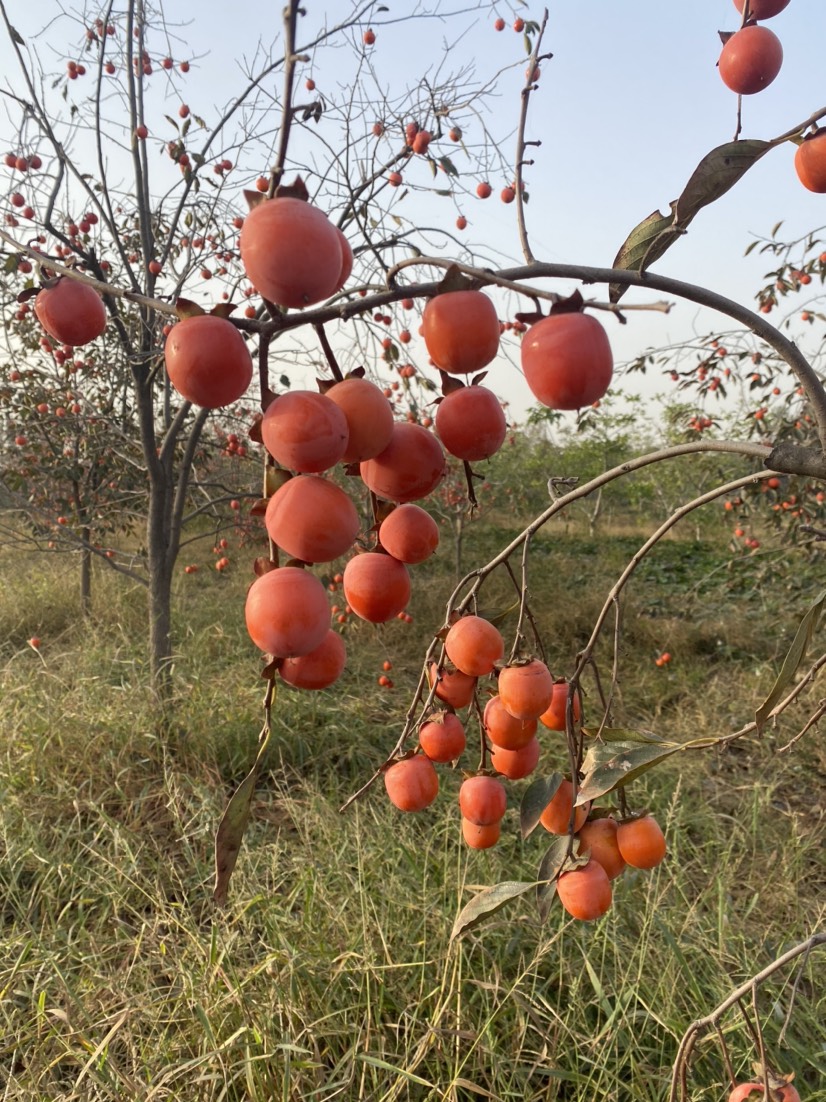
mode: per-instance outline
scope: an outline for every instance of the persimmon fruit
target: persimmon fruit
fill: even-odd
[[[496,627],[484,618],[474,615],[461,616],[450,628],[444,640],[445,650],[448,657],[458,670],[473,677],[484,676],[491,673],[496,662],[502,658],[504,653],[504,640]]]
[[[464,840],[470,848],[482,850],[493,847],[499,840],[501,833],[501,820],[482,825],[474,823],[462,816],[462,832]]]
[[[507,794],[503,784],[496,778],[484,775],[479,775],[464,779],[459,791],[459,803],[462,816],[473,824],[482,826],[501,821],[507,806]]]
[[[460,709],[465,707],[472,701],[477,682],[476,677],[465,674],[458,670],[445,667],[439,668],[434,661],[428,668],[428,678],[431,686],[435,685],[435,696],[454,709]]]
[[[564,731],[566,727],[566,715],[568,688],[568,681],[559,681],[554,683],[552,691],[552,698],[546,710],[540,715],[539,720],[546,728],[556,731]],[[575,692],[572,703],[572,708],[574,723],[579,722],[581,715],[581,710],[579,694]]]
[[[325,396],[335,403],[344,413],[348,428],[348,442],[342,458],[344,463],[357,463],[377,455],[387,447],[392,437],[394,422],[392,408],[380,388],[367,379],[354,376],[343,379],[325,392]]]
[[[728,1102],[742,1102],[752,1094],[756,1096],[753,1102],[759,1102],[764,1096],[764,1088],[762,1082],[748,1082],[736,1085],[729,1096]],[[772,1102],[800,1102],[800,1096],[793,1084],[787,1083],[780,1087],[770,1089],[769,1096]]]
[[[783,60],[783,50],[779,39],[770,29],[757,25],[749,24],[734,33],[725,43],[718,61],[718,68],[721,78],[728,88],[740,95],[753,95],[769,86],[779,74]]]
[[[436,431],[446,451],[457,458],[468,461],[481,461],[489,458],[499,450],[507,434],[507,425],[502,405],[492,391],[480,385],[470,385],[451,391],[439,403],[436,409],[435,422]]]
[[[573,786],[570,780],[564,777],[559,786],[540,817],[540,823],[548,832],[560,835],[568,834],[573,802]],[[575,832],[579,831],[587,817],[588,809],[585,805],[575,808],[573,827]]]
[[[61,343],[77,347],[87,344],[103,333],[106,326],[106,313],[103,300],[93,287],[69,277],[61,277],[53,286],[43,288],[35,297],[34,310],[39,322],[49,335]]]
[[[594,860],[590,860],[585,866],[562,874],[556,882],[557,892],[562,906],[572,917],[585,921],[592,921],[604,915],[611,906],[612,898],[611,882],[604,868]]]
[[[290,557],[310,563],[329,562],[346,553],[353,544],[360,526],[359,517],[354,504],[346,492],[334,483],[318,475],[298,475],[284,483],[269,499],[265,516],[265,523],[270,539]]]
[[[422,499],[434,490],[445,475],[445,458],[440,444],[436,437],[421,425],[404,422],[398,422],[394,424],[390,442],[382,452],[360,464],[361,478],[370,490],[379,497],[399,503],[404,503]]]
[[[354,556],[348,562],[343,573],[343,588],[345,597],[353,612],[362,619],[374,623],[384,623],[395,617],[404,610],[410,598],[411,587],[408,569],[403,563],[389,555],[376,552],[368,552]]]
[[[457,290],[439,294],[429,300],[422,314],[422,332],[429,355],[440,369],[450,374],[461,374],[479,371],[493,360],[498,352],[500,337],[499,320],[493,303],[483,292],[475,290]]]
[[[816,193],[826,193],[826,128],[821,128],[806,137],[802,143],[797,148],[794,160],[795,169],[801,183],[809,190]]]
[[[167,374],[171,383],[182,397],[201,407],[212,409],[226,407],[243,395],[249,386],[253,375],[252,358],[242,335],[229,320],[216,315],[205,314],[185,318],[174,325],[166,341],[164,353]]]
[[[531,326],[522,341],[521,362],[527,385],[540,403],[552,409],[575,410],[601,399],[609,388],[613,374],[613,356],[607,335],[601,324],[591,316],[580,312],[552,314]]]
[[[500,699],[504,709],[517,719],[538,719],[547,708],[551,700],[553,691],[553,680],[547,666],[540,660],[534,659],[527,663],[506,667],[499,673],[498,686]]]
[[[439,788],[438,775],[431,760],[425,754],[416,754],[415,756],[396,762],[387,769],[384,774],[385,787],[390,800],[400,811],[411,812],[421,811],[432,804],[438,794]]]
[[[454,761],[460,757],[466,746],[466,736],[464,726],[453,712],[439,712],[428,719],[419,729],[419,743],[424,752],[433,762],[446,763]]]
[[[341,287],[341,278],[346,266],[342,245],[342,236],[322,211],[299,198],[285,196],[262,201],[248,212],[241,231],[239,244],[241,259],[248,278],[259,294],[269,301],[288,308],[302,308],[327,298]]]
[[[387,515],[380,525],[378,535],[380,543],[389,554],[407,564],[416,564],[424,561],[434,553],[439,543],[439,528],[433,517],[418,505],[410,503],[397,506]]]
[[[578,829],[578,835],[580,842],[580,852],[590,851],[590,857],[603,867],[611,880],[615,879],[625,868],[626,862],[619,851],[617,840],[617,822],[608,816],[584,822]]]
[[[651,869],[660,863],[666,854],[667,846],[662,830],[654,818],[650,815],[620,823],[617,832],[617,845],[620,853],[628,865],[640,869]]]
[[[347,447],[349,436],[346,416],[337,404],[323,394],[307,390],[294,390],[281,394],[267,407],[260,426],[263,442],[269,453],[281,466],[300,473],[320,473],[330,468],[342,459]]]
[[[493,769],[509,779],[516,780],[529,776],[537,767],[541,753],[541,746],[535,735],[528,743],[517,749],[512,750],[494,746],[491,753],[490,762]]]
[[[504,708],[498,695],[489,698],[485,706],[483,720],[487,736],[492,745],[507,750],[518,750],[532,741],[536,733],[538,720],[534,719],[524,720],[511,716]]]
[[[263,574],[254,581],[247,594],[245,609],[246,626],[253,641],[261,650],[279,657],[294,657],[308,654],[321,644],[329,629],[330,615],[325,589],[320,580],[300,567],[282,567]]]
[[[774,17],[786,8],[791,0],[750,0],[749,7],[749,12],[750,18],[761,21]],[[745,0],[733,0],[734,4],[738,11],[742,13],[745,5]]]
[[[341,635],[330,628],[321,643],[306,655],[285,658],[279,669],[279,674],[285,682],[295,687],[310,690],[319,690],[329,687],[339,678],[346,664],[346,647]]]

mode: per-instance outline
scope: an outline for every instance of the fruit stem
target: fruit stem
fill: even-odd
[[[323,323],[317,323],[312,326],[317,335],[334,378],[338,382],[343,381],[344,377],[335,355],[327,337]]]

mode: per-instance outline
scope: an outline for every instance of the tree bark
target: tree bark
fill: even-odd
[[[81,533],[83,540],[83,545],[81,549],[81,569],[80,588],[81,610],[83,617],[87,618],[91,612],[91,582],[92,554],[90,546],[91,532],[90,528],[84,527]]]

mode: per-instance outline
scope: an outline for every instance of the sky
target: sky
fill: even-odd
[[[551,52],[530,103],[527,137],[542,144],[530,151],[535,163],[526,170],[528,227],[535,256],[542,260],[609,266],[626,234],[655,208],[666,210],[706,151],[734,137],[737,97],[724,86],[715,68],[721,45],[717,30],[736,30],[740,17],[731,0],[589,0],[563,4],[551,1],[543,51]],[[465,12],[455,19],[403,17],[440,7],[435,1],[390,3],[365,21],[376,33],[375,45],[363,53],[363,64],[374,67],[376,84],[395,97],[416,86],[423,68],[433,81],[453,70],[480,79],[494,73],[486,125],[500,140],[506,159],[511,158],[525,70],[523,39],[510,28],[514,18],[542,19],[541,5],[499,5],[492,11],[473,2],[442,3],[441,8]],[[764,157],[727,195],[698,215],[687,234],[653,268],[657,272],[701,284],[749,304],[767,269],[766,258],[742,255],[753,236],[767,236],[782,219],[782,236],[797,237],[826,223],[826,196],[811,195],[798,183],[793,167],[794,145],[787,144]],[[230,19],[224,0],[201,0],[193,17],[190,4],[167,3],[171,56],[192,58],[185,94],[202,115],[226,102],[236,86],[243,59],[254,57],[257,42],[271,42],[279,28],[279,5],[269,9],[258,0],[234,0]],[[792,0],[785,11],[765,24],[782,39],[784,66],[772,86],[743,100],[743,137],[773,138],[826,105],[822,45],[826,22],[823,0]],[[500,203],[497,192],[507,181],[502,165],[491,157],[488,173],[495,195],[485,202],[469,196],[458,204],[439,198],[422,208],[412,172],[422,171],[421,184],[430,183],[423,169],[410,166],[414,193],[396,198],[400,215],[422,210],[433,223],[452,227],[458,207],[470,222],[463,240],[497,254],[503,265],[521,262],[514,207]],[[710,330],[715,321],[690,304],[679,303],[670,314],[633,313],[624,327],[603,316],[618,361],[635,357],[647,347],[667,345]],[[347,87],[353,51],[339,47],[321,51],[305,65],[320,90]],[[9,4],[11,18],[25,39],[61,9],[50,0]],[[301,36],[346,6],[308,2]],[[504,367],[497,386],[522,407],[530,400],[523,382]],[[0,50],[2,73],[14,72],[5,41]],[[183,93],[170,87],[166,93],[171,111]],[[506,30],[498,34],[492,26],[495,13],[506,19]],[[631,290],[627,302],[662,297]],[[80,26],[64,20],[58,24],[77,39]],[[467,165],[459,149],[450,150],[461,173]],[[482,123],[471,118],[467,134],[479,137]],[[542,284],[567,293],[574,283]],[[358,30],[352,38],[361,52]]]

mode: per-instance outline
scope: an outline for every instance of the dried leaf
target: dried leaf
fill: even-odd
[[[215,844],[215,884],[212,900],[221,907],[226,904],[229,883],[237,860],[244,834],[250,819],[252,799],[270,739],[270,728],[267,727],[260,742],[255,761],[250,771],[229,801],[216,833]]]
[[[485,889],[472,898],[456,918],[451,934],[451,941],[466,932],[503,907],[509,902],[534,888],[536,882],[506,881]]]
[[[693,744],[683,744],[661,741],[652,743],[626,742],[621,741],[604,743],[600,741],[591,746],[587,752],[582,766],[584,778],[580,784],[576,802],[577,807],[612,791],[638,777],[659,762]]]

